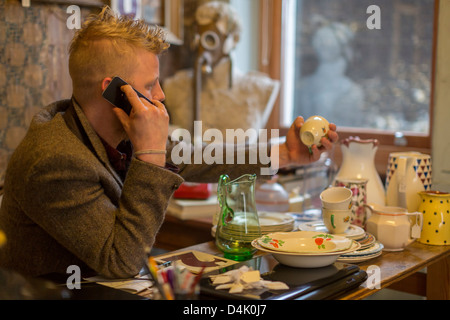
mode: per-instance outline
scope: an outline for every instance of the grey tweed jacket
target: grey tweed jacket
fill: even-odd
[[[0,228],[7,234],[7,243],[0,251],[0,266],[28,275],[35,276],[56,272],[65,274],[68,266],[77,265],[83,270],[110,277],[129,277],[137,274],[143,266],[146,248],[152,247],[164,217],[168,202],[173,193],[183,181],[217,182],[220,174],[228,172],[232,178],[247,173],[259,173],[261,165],[179,165],[178,173],[133,158],[125,180],[121,180],[110,164],[104,147],[79,106],[70,99],[51,104],[34,117],[27,134],[10,159],[5,177],[4,196],[0,213]]]

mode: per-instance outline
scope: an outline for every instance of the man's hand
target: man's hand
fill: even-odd
[[[132,107],[129,117],[121,108],[113,108],[131,142],[135,151],[139,151],[152,149],[157,150],[165,150],[168,136],[169,116],[165,107],[159,100],[151,100],[153,105],[144,99],[139,97],[130,85],[126,85],[121,88],[126,95]],[[137,157],[144,161],[153,163],[161,166],[165,165],[165,154],[144,154]]]

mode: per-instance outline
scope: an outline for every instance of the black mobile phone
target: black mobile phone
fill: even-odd
[[[114,77],[108,86],[104,91],[102,95],[104,98],[115,106],[122,109],[129,115],[131,111],[132,107],[125,94],[121,89],[121,87],[129,84],[119,77]],[[153,104],[152,102],[137,90],[133,88],[133,89],[137,94],[138,96],[143,98],[149,102],[149,103]]]

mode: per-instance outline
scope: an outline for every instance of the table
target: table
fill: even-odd
[[[367,271],[369,277],[366,283],[340,297],[341,300],[359,300],[367,297],[375,293],[381,289],[388,287],[392,289],[425,296],[430,300],[450,300],[450,246],[431,246],[415,242],[407,247],[403,252],[384,252],[379,257],[357,264],[361,269]],[[176,250],[176,251],[195,250],[220,256],[224,256],[219,251],[213,241],[211,241]],[[376,271],[380,275],[379,282],[375,281],[377,278]],[[427,267],[427,273],[418,272]]]
[[[450,246],[435,246],[422,244],[418,242],[414,242],[401,252],[384,252],[378,257],[356,265],[371,274],[378,269],[380,274],[380,282],[370,287],[361,287],[345,295],[340,299],[363,299],[384,288],[388,288],[417,295],[424,296],[431,300],[450,300]],[[211,233],[212,219],[190,220],[182,220],[168,215],[156,239],[156,246],[168,250],[197,250],[221,256],[214,243]],[[420,271],[426,268],[426,273]],[[182,248],[179,243],[183,244]]]
[[[161,249],[171,251],[185,247],[205,242],[211,241],[214,239],[211,233],[212,222],[212,218],[189,220],[182,220],[176,217],[166,214],[165,220],[158,233],[154,246]]]

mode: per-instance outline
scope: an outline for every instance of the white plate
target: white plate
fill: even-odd
[[[361,256],[370,255],[381,252],[383,250],[384,246],[380,242],[376,242],[371,246],[367,248],[361,249],[358,250],[347,254],[344,254],[343,257],[356,257]]]
[[[299,224],[298,229],[304,231],[309,231],[322,232],[329,233],[328,229],[327,229],[322,220],[318,220],[311,222],[307,222]],[[362,228],[358,226],[352,225],[350,225],[346,232],[339,234],[335,234],[338,236],[343,236],[352,239],[360,239],[364,237],[365,235],[365,230]]]
[[[365,236],[362,238],[357,240],[361,245],[361,249],[364,249],[373,246],[376,241],[377,241],[375,237],[371,234],[366,232]]]
[[[275,251],[299,253],[311,253],[320,254],[326,252],[333,252],[344,251],[348,249],[352,246],[352,240],[348,238],[325,233],[306,231],[298,231],[296,232],[279,232],[267,234],[257,239],[259,245],[267,249]]]
[[[357,256],[348,257],[344,256],[340,256],[337,260],[338,262],[347,263],[358,263],[366,261],[377,257],[381,255],[382,254],[381,250],[380,252],[374,253],[369,255]]]
[[[293,216],[289,214],[285,213],[267,212],[258,212],[259,222],[261,227],[264,227],[277,226],[289,224],[294,224],[295,220]]]
[[[360,248],[360,244],[354,241],[352,245],[348,250],[341,252],[330,252],[318,254],[305,254],[285,252],[278,252],[264,248],[258,244],[257,239],[255,239],[251,244],[257,249],[266,252],[271,253],[276,260],[282,264],[287,266],[301,268],[313,268],[324,267],[333,264],[338,258],[341,254],[351,252],[356,250]]]
[[[290,214],[286,213],[268,212],[258,212],[260,226],[262,235],[273,232],[289,232],[294,230],[295,226],[295,217]],[[212,226],[211,230],[211,234],[214,238],[215,236],[217,226]]]

